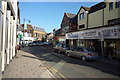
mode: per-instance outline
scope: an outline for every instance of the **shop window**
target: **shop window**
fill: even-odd
[[[116,2],[116,8],[120,8],[120,1],[118,2]]]
[[[112,10],[113,10],[113,2],[109,3],[109,11]]]

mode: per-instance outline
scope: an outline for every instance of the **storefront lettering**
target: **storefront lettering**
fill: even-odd
[[[77,39],[78,38],[78,34],[68,34],[67,37],[71,39]]]
[[[120,28],[118,27],[113,27],[111,28],[102,29],[96,30],[90,30],[78,32],[68,33],[67,35],[67,39],[98,39],[102,37],[103,38],[120,38],[120,33],[119,35],[120,31]]]

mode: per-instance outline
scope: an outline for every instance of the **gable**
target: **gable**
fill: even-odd
[[[62,20],[62,24],[63,23],[69,19],[66,14],[65,12]]]
[[[86,11],[83,7],[81,7],[78,12],[77,14],[79,14]]]

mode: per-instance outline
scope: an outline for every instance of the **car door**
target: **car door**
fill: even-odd
[[[76,49],[72,49],[70,53],[72,55],[70,56],[77,57],[77,50]]]
[[[77,58],[81,58],[82,54],[84,53],[84,49],[83,48],[79,48],[78,50],[77,48],[76,56]]]

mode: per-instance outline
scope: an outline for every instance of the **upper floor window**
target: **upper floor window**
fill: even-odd
[[[120,8],[120,1],[118,2],[116,2],[116,8]]]
[[[79,29],[84,28],[85,28],[85,27],[84,23],[83,25],[81,25],[80,24]]]
[[[81,13],[80,16],[80,20],[84,19],[84,13]]]
[[[109,10],[112,10],[113,8],[113,2],[109,3]]]

